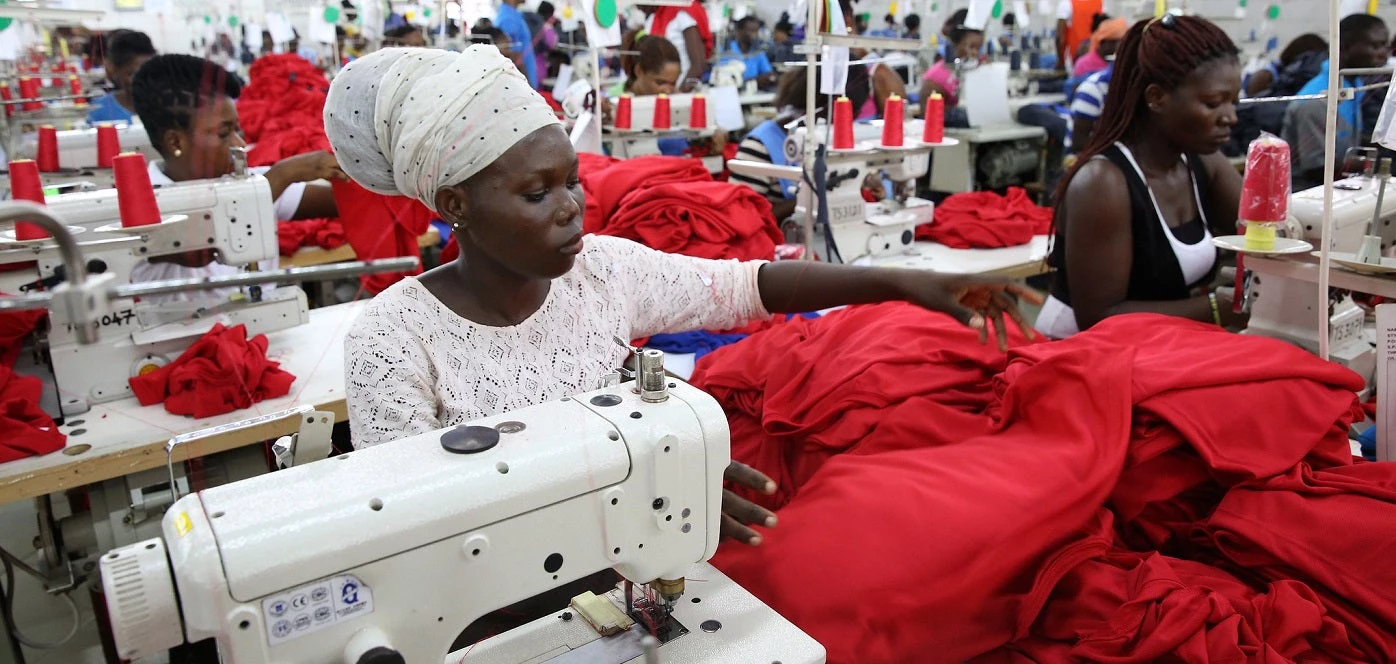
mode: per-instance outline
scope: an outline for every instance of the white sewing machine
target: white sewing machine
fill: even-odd
[[[882,124],[878,122],[854,124],[854,140],[861,149],[844,152],[829,151],[825,159],[830,234],[836,251],[831,251],[822,237],[815,244],[825,246],[824,256],[839,255],[846,264],[866,256],[881,256],[906,250],[914,243],[914,227],[933,222],[934,203],[914,196],[916,181],[927,173],[931,147],[923,146],[895,149],[881,148]],[[802,126],[792,131],[784,144],[784,155],[789,167],[735,159],[727,163],[732,172],[755,177],[779,178],[799,183],[796,215],[803,215],[818,207],[818,198],[804,177],[800,165],[804,158],[806,128]],[[870,175],[880,190],[883,186],[882,177],[892,182],[893,191],[890,197],[870,204],[863,198],[862,189]],[[921,120],[906,122],[904,133],[910,143],[923,132]],[[820,124],[815,127],[816,139],[823,143],[828,125]],[[954,145],[955,139],[946,139],[945,145]]]
[[[49,197],[48,208],[81,233],[76,236],[89,272],[113,274],[117,283],[130,283],[134,269],[149,258],[211,249],[225,265],[250,265],[278,258],[275,215],[269,185],[263,176],[247,174],[161,187],[155,193],[165,223],[128,229],[120,227],[115,189]],[[99,323],[103,333],[99,344],[78,345],[75,327],[58,311],[51,312],[47,341],[63,414],[69,415],[85,412],[89,406],[130,396],[129,378],[170,362],[219,321],[228,326],[246,324],[249,335],[268,333],[308,322],[308,307],[303,290],[295,288],[279,289],[252,287],[214,305],[208,300],[185,303],[141,303],[129,298],[114,300]],[[52,288],[64,279],[63,259],[52,241],[24,242],[0,241],[0,264],[33,264],[18,271],[0,272],[0,292],[30,294]]]
[[[57,131],[60,171],[41,173],[42,181],[46,189],[56,190],[60,194],[82,191],[109,189],[115,185],[111,168],[98,168],[97,163],[96,128]],[[124,124],[116,126],[122,152],[141,152],[148,160],[160,158],[151,145],[147,134],[141,124]],[[34,159],[37,151],[37,134],[29,133],[24,136],[14,158]],[[9,192],[9,179],[7,173],[0,175],[0,191]]]
[[[723,474],[729,462],[730,442],[725,416],[711,396],[663,375],[662,352],[644,351],[638,380],[206,490],[180,499],[164,517],[162,538],[143,541],[103,556],[99,564],[118,654],[130,660],[187,642],[215,638],[224,661],[322,663],[443,662],[460,631],[480,616],[611,567],[636,585],[629,608],[623,593],[578,595],[567,610],[473,645],[469,662],[648,662],[660,655],[673,662],[824,662],[824,648],[705,563],[717,548]]]

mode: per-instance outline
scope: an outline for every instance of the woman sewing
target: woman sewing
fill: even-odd
[[[231,149],[244,146],[235,101],[243,86],[238,78],[209,60],[187,55],[169,54],[152,57],[136,72],[131,85],[135,109],[161,159],[148,164],[149,180],[157,187],[180,182],[221,177],[233,173]],[[317,180],[346,178],[331,154],[321,151],[288,158],[268,167],[250,169],[265,176],[270,186],[277,220],[288,220],[339,216],[330,186],[310,184]],[[216,262],[210,250],[151,258],[131,271],[134,282],[219,276],[235,273],[239,269]],[[229,291],[200,291],[145,298],[167,301],[225,299]]]
[[[355,446],[366,447],[591,390],[626,356],[612,338],[631,339],[668,331],[728,328],[778,312],[812,311],[843,304],[904,300],[947,313],[984,332],[990,319],[1000,331],[1006,319],[1022,323],[1012,295],[1034,295],[1007,282],[909,270],[862,268],[814,263],[713,261],[661,253],[621,238],[582,235],[583,197],[576,154],[554,113],[505,57],[491,46],[473,45],[460,53],[420,49],[386,49],[352,62],[334,79],[325,110],[326,131],[347,174],[368,190],[417,198],[453,227],[461,248],[458,260],[400,282],[379,294],[356,320],[346,339],[347,397]],[[759,537],[743,523],[774,523],[774,515],[728,493],[721,532],[755,545]],[[774,491],[771,480],[737,463],[728,477],[759,490]],[[404,103],[429,95],[440,103]]]
[[[957,62],[977,63],[984,40],[984,30],[967,27],[964,23],[968,16],[968,10],[962,9],[956,11],[948,21],[947,26],[949,43],[948,56],[937,61],[924,75],[920,92],[920,99],[924,100],[934,93],[944,97],[947,114],[954,108],[958,106],[959,82],[955,68]],[[953,126],[966,124],[962,122],[955,122],[947,115],[947,124]]]
[[[679,52],[669,40],[650,35],[641,36],[638,32],[627,33],[622,44],[621,67],[626,76],[625,80],[610,90],[612,97],[627,93],[638,96],[669,95],[674,94],[682,72]],[[660,138],[655,141],[661,154],[667,156],[683,156],[693,151],[700,156],[707,154],[721,154],[727,141],[726,132],[719,129],[711,138],[692,140],[681,138]]]
[[[1238,50],[1224,32],[1205,19],[1168,15],[1132,26],[1119,48],[1113,85],[1096,128],[1076,165],[1059,186],[1055,219],[1056,237],[1049,262],[1057,269],[1051,292],[1036,325],[1041,332],[1053,338],[1069,337],[1112,315],[1137,312],[1163,313],[1230,327],[1242,325],[1245,318],[1232,313],[1232,299],[1226,292],[1209,288],[1218,255],[1211,241],[1212,233],[1234,233],[1242,179],[1218,149],[1229,140],[1241,84]]]

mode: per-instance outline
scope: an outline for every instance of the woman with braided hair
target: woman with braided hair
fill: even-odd
[[[1244,323],[1232,310],[1231,295],[1206,288],[1214,276],[1217,255],[1210,236],[1234,232],[1242,179],[1219,151],[1235,124],[1241,74],[1237,48],[1220,28],[1201,18],[1170,15],[1134,24],[1119,47],[1112,84],[1096,128],[1077,163],[1058,186],[1054,244],[1049,261],[1057,270],[1050,296],[1037,321],[1038,330],[1056,339],[1071,336],[1112,315],[1137,312],[1163,313],[1231,327]]]

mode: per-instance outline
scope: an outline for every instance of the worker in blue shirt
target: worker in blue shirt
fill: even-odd
[[[724,56],[723,61],[744,60],[746,68],[743,80],[757,82],[758,87],[767,88],[775,85],[778,78],[765,52],[761,51],[756,48],[760,35],[761,21],[754,16],[747,16],[737,21],[736,40],[730,44],[728,52]]]
[[[130,96],[131,80],[136,70],[147,60],[156,55],[151,39],[143,32],[120,29],[108,33],[104,38],[105,51],[104,66],[108,80],[115,86],[113,91],[91,101],[92,108],[88,116],[88,122],[94,124],[100,122],[132,122],[134,104]]]
[[[531,33],[524,18],[517,8],[523,0],[502,0],[493,26],[507,34],[514,47],[511,57],[520,71],[526,75],[532,88],[537,89],[539,84],[535,53],[533,49]]]

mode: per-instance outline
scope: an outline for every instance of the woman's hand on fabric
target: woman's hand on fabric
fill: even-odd
[[[308,182],[318,180],[348,180],[347,176],[340,167],[334,155],[326,151],[317,151],[299,155],[281,160],[274,165],[271,170],[283,172],[288,182]]]
[[[928,309],[949,314],[967,326],[979,331],[981,342],[988,343],[989,323],[992,321],[999,349],[1007,351],[1008,339],[1007,320],[1011,320],[1030,340],[1036,337],[1035,332],[1018,308],[1019,300],[1038,305],[1044,304],[1043,296],[1030,288],[1002,279],[962,275],[948,275],[908,270],[901,286],[906,300]]]
[[[761,536],[748,525],[758,525],[769,528],[776,525],[777,519],[775,514],[739,496],[729,489],[724,489],[723,494],[720,533],[722,537],[736,540],[755,547],[761,543]],[[733,460],[725,471],[724,479],[737,485],[752,489],[765,495],[773,495],[776,490],[776,483],[760,471]]]

